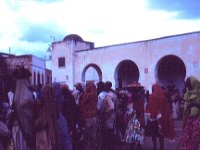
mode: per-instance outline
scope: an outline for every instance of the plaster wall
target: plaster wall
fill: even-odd
[[[43,83],[47,82],[46,81],[45,74],[45,64],[44,60],[35,56],[31,55],[23,55],[19,56],[7,57],[6,60],[9,65],[10,68],[14,69],[16,66],[17,65],[22,65],[23,62],[25,68],[26,68],[30,71],[32,75],[30,79],[32,85],[34,85],[34,71],[36,75],[35,77],[36,77],[35,79],[37,84],[38,78],[37,74],[39,73],[40,75],[40,81],[42,84],[42,75],[43,77]]]
[[[72,45],[66,42],[55,42],[57,43],[53,43],[52,50],[52,78],[53,82],[55,81],[64,82],[68,82],[66,83],[72,82],[72,71],[71,67],[72,63]],[[58,67],[58,58],[60,57],[64,57],[65,59],[65,67]]]
[[[92,50],[78,51],[75,60],[75,66],[76,70],[75,72],[76,82],[81,81],[82,70],[89,64],[93,63],[99,66],[102,72],[103,81],[111,81],[115,88],[115,81],[114,76],[116,67],[121,61],[126,60],[131,60],[136,63],[139,69],[140,79],[139,77],[139,82],[150,90],[152,84],[156,82],[155,74],[156,72],[156,66],[159,60],[165,56],[170,55],[174,55],[178,57],[182,60],[185,65],[186,69],[186,77],[193,75],[200,79],[200,32],[194,33],[178,36],[173,36],[145,41],[116,45],[98,48]],[[145,68],[149,69],[148,70],[148,74],[144,72]]]
[[[102,81],[111,81],[113,84],[113,88],[115,88],[115,75],[116,69],[120,62],[126,60],[130,60],[136,64],[139,70],[139,82],[143,85],[150,90],[153,83],[157,82],[156,74],[157,72],[156,68],[157,68],[159,60],[166,56],[175,56],[181,59],[185,65],[186,73],[186,77],[193,75],[200,79],[200,32],[193,32],[184,34],[171,36],[160,38],[142,41],[127,43],[125,43],[103,47],[93,48],[93,43],[89,42],[85,42],[73,41],[63,41],[54,43],[52,49],[52,80],[56,80],[59,82],[68,84],[70,88],[73,88],[73,83],[82,81],[83,71],[87,66],[93,64],[97,65],[100,69],[102,73]],[[65,67],[61,68],[58,68],[58,57],[65,57]]]
[[[84,50],[94,48],[94,43],[90,42],[74,41],[73,40],[74,47],[74,51],[80,50]],[[68,42],[70,42],[69,40]]]
[[[75,53],[74,52],[80,49],[84,50],[87,49],[93,48],[94,44],[91,42],[86,42],[70,40],[71,41],[65,41],[57,42],[53,43],[52,48],[52,71],[52,79],[53,81],[57,81],[63,84],[67,84],[71,86],[75,83],[75,77],[73,76],[74,72],[74,60]],[[65,59],[65,67],[58,67],[58,58],[60,57],[64,57]]]

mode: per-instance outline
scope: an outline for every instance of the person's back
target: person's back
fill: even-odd
[[[72,142],[71,138],[69,134],[68,126],[67,125],[67,121],[64,116],[63,112],[64,96],[61,90],[60,84],[55,82],[53,84],[53,88],[55,95],[56,102],[58,106],[58,113],[57,128],[59,139],[59,141],[60,145],[59,143],[60,150],[72,150]]]
[[[49,149],[60,149],[56,146],[60,145],[58,143],[58,134],[56,129],[58,116],[57,104],[55,100],[54,94],[52,86],[50,86],[46,85],[41,91],[41,97],[39,97],[37,102],[36,109],[36,117],[34,123],[34,125],[36,133],[36,150]]]
[[[102,107],[103,117],[103,124],[104,122],[103,129],[103,143],[105,150],[112,150],[114,147],[114,134],[116,114],[115,113],[117,101],[117,97],[115,93],[114,92],[111,87],[112,87],[112,83],[108,81],[108,82],[105,83],[105,91],[107,92],[106,97],[104,101]]]
[[[82,140],[80,135],[83,133],[83,129],[85,125],[84,126],[84,121],[80,113],[79,107],[76,104],[75,100],[70,90],[66,87],[62,87],[62,91],[64,95],[65,100],[64,103],[64,115],[67,121],[68,127],[69,127],[69,131],[71,135],[73,143],[73,149],[77,149],[78,145],[78,141],[79,143],[81,139]]]
[[[102,106],[103,103],[106,97],[107,92],[105,90],[105,86],[104,82],[101,81],[97,83],[97,91],[98,97],[97,108],[99,111],[100,112],[101,112]]]
[[[157,147],[157,139],[155,138],[159,137],[160,145],[160,149],[164,149],[164,138],[167,138],[173,141],[175,137],[174,127],[173,125],[173,121],[171,117],[170,107],[167,101],[167,99],[165,95],[161,86],[157,84],[154,84],[152,87],[152,92],[149,97],[149,101],[146,106],[146,112],[148,116],[148,120],[146,128],[146,133],[148,136],[152,136],[153,148],[156,149]]]
[[[22,145],[24,149],[35,148],[35,133],[34,128],[35,108],[35,103],[33,95],[31,91],[30,90],[29,78],[31,74],[28,69],[25,69],[23,65],[22,66],[18,66],[18,67],[13,73],[17,81],[16,80],[16,85],[14,98],[13,103],[14,112],[13,113],[15,117],[14,117],[12,126],[14,146],[16,146],[16,150],[21,149]],[[20,144],[21,142],[25,144]]]

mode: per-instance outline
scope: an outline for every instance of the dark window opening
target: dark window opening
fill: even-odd
[[[65,67],[65,57],[61,57],[59,58],[58,59],[58,67]]]

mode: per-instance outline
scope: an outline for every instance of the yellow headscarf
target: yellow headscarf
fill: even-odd
[[[189,80],[191,85],[191,89],[185,89],[187,90],[184,95],[184,112],[183,116],[185,120],[188,116],[192,117],[195,117],[199,115],[200,111],[197,105],[200,105],[200,82],[196,77],[192,76],[188,77]],[[187,107],[190,106],[192,107]]]

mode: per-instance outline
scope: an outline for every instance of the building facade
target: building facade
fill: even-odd
[[[30,71],[32,75],[30,79],[30,81],[31,85],[35,86],[39,84],[45,85],[46,84],[50,84],[52,80],[52,75],[51,70],[47,69],[45,66],[45,61],[42,59],[38,57],[31,55],[21,55],[19,56],[10,56],[5,58],[6,63],[8,64],[9,68],[14,69],[17,65],[21,65],[23,64],[25,68],[26,68]]]
[[[183,34],[170,36],[154,39],[135,42],[119,44],[95,48],[94,43],[85,41],[79,35],[68,35],[61,41],[52,43],[52,80],[57,81],[61,83],[68,84],[71,89],[74,83],[79,82],[84,82],[91,80],[95,82],[102,81],[111,81],[113,84],[113,88],[117,88],[124,87],[133,82],[138,81],[148,89],[151,90],[152,84],[158,82],[166,86],[173,84],[177,86],[180,91],[182,91],[184,87],[184,81],[188,76],[193,75],[200,79],[200,32],[192,32]]]
[[[9,55],[4,53],[0,53],[0,102],[2,102],[6,100],[7,96],[6,89],[7,91],[7,85],[8,73],[8,69],[7,65],[5,61],[5,57],[8,57]]]

